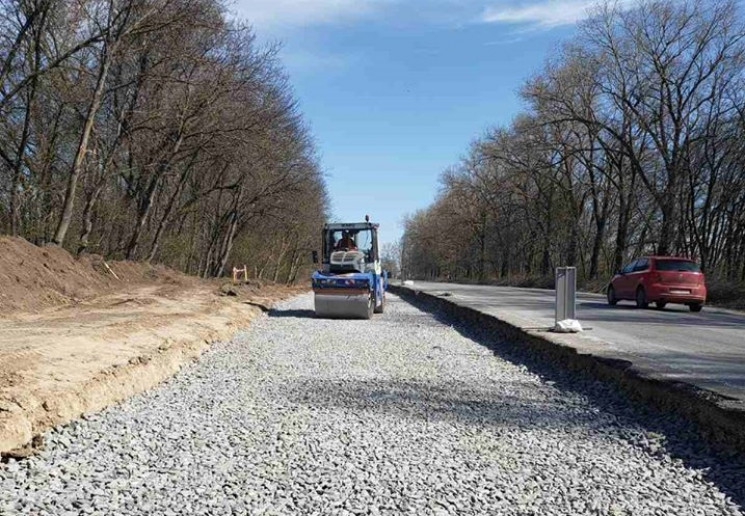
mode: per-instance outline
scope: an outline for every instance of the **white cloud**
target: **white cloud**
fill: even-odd
[[[521,36],[510,37],[503,39],[491,41],[484,43],[484,46],[498,46],[509,45],[520,42],[524,41],[524,38],[521,34]]]
[[[388,18],[399,21],[416,20],[421,23],[454,24],[473,22],[511,24],[542,28],[570,25],[588,16],[601,0],[229,0],[233,12],[262,31],[275,33],[279,30],[294,29],[311,26],[344,22],[356,22],[373,17]],[[632,4],[639,0],[614,0],[620,5]]]
[[[481,16],[481,21],[489,23],[524,24],[547,28],[573,24],[587,17],[591,12],[593,7],[597,5],[597,1],[589,0],[545,0],[540,2],[528,4],[523,4],[517,7],[509,7],[504,5],[488,7],[484,10]]]
[[[233,12],[253,25],[263,28],[292,27],[320,24],[341,21],[347,19],[355,19],[369,14],[380,1],[376,2],[372,0],[234,0],[231,7]]]

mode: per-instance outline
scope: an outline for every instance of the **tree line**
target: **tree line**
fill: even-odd
[[[202,277],[221,276],[232,263],[247,264],[255,276],[278,281],[294,281],[315,245],[329,202],[313,142],[273,45],[259,45],[250,26],[228,18],[220,0],[0,0],[0,229],[38,244],[53,243],[76,253],[96,253],[111,258],[156,261]]]
[[[475,141],[461,161],[441,174],[441,192],[431,206],[406,218],[402,244],[404,268],[409,276],[481,281],[496,279],[550,284],[554,266],[576,266],[582,283],[599,285],[628,260],[645,253],[681,255],[697,259],[709,276],[745,282],[745,32],[737,1],[662,1],[646,1],[630,10],[613,3],[600,6],[578,28],[577,34],[545,62],[543,69],[525,81],[520,91],[526,107],[508,126],[494,128]]]

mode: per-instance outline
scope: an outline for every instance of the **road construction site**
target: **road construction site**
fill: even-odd
[[[740,514],[745,498],[745,462],[740,453],[719,449],[700,437],[698,427],[683,416],[636,402],[609,382],[551,363],[505,340],[503,333],[434,307],[425,309],[389,294],[385,313],[368,321],[315,319],[311,294],[278,303],[235,337],[218,344],[164,383],[124,402],[44,433],[38,450],[25,459],[8,458],[0,468],[0,514],[546,514],[679,515]]]

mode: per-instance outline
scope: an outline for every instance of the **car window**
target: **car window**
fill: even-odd
[[[643,259],[639,259],[635,262],[634,269],[635,272],[644,271],[648,269],[649,267],[649,260],[645,258],[641,258]]]
[[[656,260],[656,270],[661,271],[670,271],[693,272],[700,272],[701,270],[699,265],[694,262],[686,260],[665,259],[665,260]]]
[[[634,266],[636,262],[632,262],[624,267],[623,268],[621,272],[624,274],[627,274],[633,271],[634,267]]]

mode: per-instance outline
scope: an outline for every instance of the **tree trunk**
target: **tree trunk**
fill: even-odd
[[[150,208],[151,208],[159,180],[159,176],[152,179],[145,197],[140,208],[137,221],[131,237],[127,247],[126,257],[129,261],[135,259],[136,254],[139,244],[139,240],[150,212]]]
[[[279,274],[281,269],[282,262],[286,253],[290,246],[283,241],[282,247],[281,248],[281,252],[277,253],[277,258],[275,262],[275,268],[273,276],[273,283],[277,283],[279,278]]]
[[[20,231],[20,192],[22,184],[23,170],[23,165],[29,133],[32,105],[35,95],[37,80],[31,82],[31,89],[27,99],[27,103],[20,143],[17,151],[9,202],[10,214],[10,232],[12,236],[17,236]]]
[[[579,225],[576,220],[572,225],[570,231],[570,236],[568,245],[567,260],[567,266],[576,267],[577,265],[577,259],[579,240]]]
[[[590,262],[589,278],[593,279],[597,278],[599,272],[598,269],[600,253],[603,241],[605,238],[606,221],[604,217],[596,220],[596,232],[593,244]]]
[[[175,205],[176,200],[180,194],[188,176],[189,166],[182,173],[181,177],[177,186],[167,205],[163,216],[162,216],[151,245],[151,250],[147,258],[147,262],[151,262],[155,257],[159,248],[160,240]]]
[[[237,214],[234,214],[225,239],[223,247],[222,246],[221,256],[217,267],[213,274],[214,277],[221,277],[224,273],[225,267],[229,258],[233,246],[235,234],[237,233],[238,219]]]
[[[159,164],[153,178],[151,178],[147,191],[139,210],[138,219],[128,246],[127,253],[127,259],[134,259],[136,254],[142,232],[148,219],[155,195],[157,191],[157,187],[160,182],[162,177],[170,167],[171,162],[178,153],[184,140],[184,129],[183,122],[180,128],[178,137],[171,150],[170,157]]]
[[[287,282],[289,284],[294,284],[297,279],[297,275],[299,271],[300,261],[302,255],[301,251],[296,248],[294,252],[289,273],[288,275]]]
[[[83,229],[80,238],[79,246],[77,251],[78,255],[82,254],[86,252],[89,244],[89,238],[94,226],[93,221],[93,216],[95,204],[102,190],[103,185],[96,187],[95,191],[89,197],[84,208],[83,215]]]
[[[674,218],[674,209],[670,206],[666,206],[662,211],[662,219],[657,249],[657,255],[669,255],[672,249],[672,245],[675,233],[675,228],[676,222]]]
[[[73,216],[75,196],[78,180],[82,171],[90,137],[94,124],[96,114],[101,104],[105,85],[110,65],[109,51],[105,45],[102,54],[102,61],[93,95],[86,117],[83,130],[74,159],[72,169],[68,180],[62,214],[54,236],[53,243],[60,246],[63,244]]]

